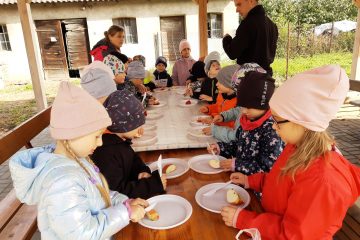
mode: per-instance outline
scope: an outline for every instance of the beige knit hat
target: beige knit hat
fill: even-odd
[[[50,124],[50,132],[52,137],[56,140],[69,140],[84,136],[107,127],[111,125],[111,120],[105,108],[95,99],[82,89],[73,85],[68,82],[61,82],[57,95],[52,106]]]

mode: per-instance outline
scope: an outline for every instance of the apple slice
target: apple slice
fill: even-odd
[[[236,205],[240,205],[244,203],[244,202],[239,195],[234,189],[228,189],[227,192],[226,196],[227,200],[228,203]]]
[[[164,166],[163,169],[163,173],[168,174],[175,171],[177,167],[175,166],[177,165],[172,164],[168,164]]]
[[[211,167],[217,169],[221,168],[220,167],[220,161],[215,159],[213,159],[209,161],[210,168]]]
[[[148,212],[146,212],[146,215],[148,219],[152,221],[156,221],[159,220],[159,215],[156,211],[156,210],[153,209]]]

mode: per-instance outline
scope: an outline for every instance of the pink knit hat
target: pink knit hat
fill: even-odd
[[[277,90],[275,92],[270,102],[270,106],[273,111],[281,117],[285,119],[303,126],[308,129],[318,132],[321,132],[327,129],[331,120],[335,118],[336,114],[343,103],[349,90],[349,80],[344,70],[338,65],[327,65],[298,74],[288,80]]]
[[[181,40],[181,41],[179,45],[179,50],[180,54],[185,48],[187,48],[191,49],[190,43],[185,39]]]
[[[60,140],[69,140],[81,137],[107,127],[111,125],[111,120],[105,108],[94,98],[89,95],[86,91],[67,82],[61,82],[58,92],[51,109],[50,132],[53,139]]]

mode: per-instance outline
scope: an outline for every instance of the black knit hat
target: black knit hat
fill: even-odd
[[[125,54],[120,53],[116,51],[111,52],[110,54],[115,56],[124,63],[124,64],[128,62],[129,59],[128,58]]]
[[[191,70],[190,71],[191,75],[195,77],[196,78],[203,78],[207,77],[206,73],[205,72],[205,63],[201,61],[198,61],[194,63]]]
[[[112,125],[108,127],[108,130],[114,133],[124,133],[129,132],[145,124],[145,119],[144,110],[140,101],[129,91],[124,89],[125,90],[120,90],[116,91],[109,96],[105,102],[104,105],[112,121]]]
[[[243,107],[247,108],[251,108],[265,110],[269,109],[269,102],[274,92],[275,88],[275,80],[267,74],[262,73],[254,71],[251,71],[246,74],[244,78],[240,83],[238,87],[237,96],[237,105]]]
[[[161,56],[157,58],[155,65],[155,67],[159,64],[161,63],[165,65],[165,68],[167,68],[167,59],[164,57]]]

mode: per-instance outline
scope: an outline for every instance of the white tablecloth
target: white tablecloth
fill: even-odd
[[[196,138],[189,135],[187,130],[191,127],[189,123],[194,116],[199,115],[199,108],[204,104],[200,102],[196,105],[191,107],[182,107],[177,104],[184,98],[177,93],[175,89],[171,89],[173,90],[155,93],[154,96],[160,100],[160,102],[167,102],[166,106],[159,108],[151,108],[147,111],[157,111],[163,113],[163,117],[157,120],[147,121],[151,124],[153,123],[157,125],[156,134],[157,132],[157,142],[151,145],[145,146],[132,146],[136,152],[172,149],[195,148],[205,148],[207,142],[211,143],[215,142],[215,138]]]

